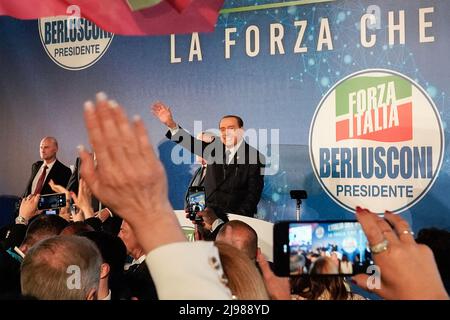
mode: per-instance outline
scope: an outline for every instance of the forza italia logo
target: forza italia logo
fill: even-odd
[[[321,185],[331,198],[341,206],[351,211],[358,205],[366,207],[381,214],[388,210],[398,213],[408,209],[425,196],[433,184],[438,174],[442,163],[444,151],[444,136],[440,116],[432,100],[420,86],[402,74],[389,70],[376,70],[370,69],[353,74],[340,81],[324,96],[317,108],[311,124],[309,137],[310,157],[314,172]]]

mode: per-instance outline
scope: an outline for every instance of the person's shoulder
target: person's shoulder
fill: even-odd
[[[65,170],[71,170],[70,168],[57,159],[56,158],[55,166],[61,168]]]
[[[43,163],[43,161],[41,160],[39,160],[35,162],[32,164],[32,167],[40,167]]]

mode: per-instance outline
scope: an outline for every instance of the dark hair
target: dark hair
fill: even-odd
[[[308,277],[298,277],[292,286],[297,294],[309,300],[317,300],[323,293],[328,292],[330,300],[347,300],[350,294],[345,287],[344,281],[341,277],[337,276],[310,276]]]
[[[110,266],[110,270],[108,284],[113,296],[112,297],[113,300],[120,299],[127,295],[127,290],[124,275],[124,266],[126,261],[127,255],[126,247],[122,240],[118,237],[102,231],[90,231],[79,234],[80,236],[88,238],[95,243],[100,252],[103,262],[108,264]]]
[[[448,291],[450,288],[450,260],[448,257],[448,251],[450,247],[450,232],[445,230],[434,228],[426,228],[420,230],[417,237],[416,242],[422,244],[427,245],[432,251],[440,274],[446,288]]]
[[[329,295],[328,300],[347,300],[351,294],[347,290],[343,278],[337,276],[323,275],[323,270],[327,268],[327,266],[330,262],[330,258],[319,257],[314,263],[310,271],[310,276],[306,278],[298,278],[292,287],[299,291],[296,293],[308,300],[316,300],[324,294],[328,293]]]
[[[78,221],[70,224],[62,230],[60,234],[63,235],[76,235],[80,234],[84,232],[94,231],[94,228],[85,222],[83,221]]]
[[[80,236],[86,237],[94,242],[97,246],[101,254],[103,262],[108,263],[110,266],[112,271],[123,271],[126,260],[127,255],[126,248],[122,240],[118,237],[104,232],[98,231],[88,231],[80,234]]]
[[[242,118],[238,117],[240,116],[234,115],[226,115],[221,118],[221,121],[226,118],[235,118],[238,123],[239,128],[242,128],[244,126],[244,122],[243,122]]]
[[[30,223],[27,229],[26,235],[23,243],[25,243],[30,247],[40,240],[54,236],[59,235],[64,228],[68,225],[68,222],[61,217],[57,215],[50,215],[42,214],[35,217]]]

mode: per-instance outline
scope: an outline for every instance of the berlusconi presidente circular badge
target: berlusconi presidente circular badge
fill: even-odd
[[[425,196],[432,186],[442,165],[445,144],[442,123],[436,106],[423,88],[404,75],[394,71],[382,69],[368,69],[350,75],[335,84],[321,100],[315,112],[310,129],[309,142],[310,158],[315,175],[324,189],[332,199],[347,210],[352,211],[359,205],[381,214],[388,210],[398,213],[408,209]]]
[[[65,69],[72,70],[81,70],[89,67],[96,63],[104,55],[113,39],[114,34],[104,31],[92,22],[83,18],[79,18],[75,19],[70,16],[57,16],[59,17],[43,18],[39,19],[38,23],[40,38],[47,54],[56,64]]]

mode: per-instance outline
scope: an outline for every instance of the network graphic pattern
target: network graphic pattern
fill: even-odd
[[[374,68],[381,68],[390,69],[405,74],[425,89],[434,102],[440,114],[445,135],[446,141],[450,140],[447,128],[450,118],[450,95],[427,80],[421,67],[416,63],[413,51],[405,44],[387,45],[388,33],[387,13],[379,15],[380,22],[375,30],[370,31],[376,34],[378,41],[372,48],[363,48],[359,42],[360,36],[360,20],[362,15],[368,12],[367,4],[360,1],[346,1],[293,6],[224,14],[220,15],[217,24],[217,29],[233,27],[238,30],[233,36],[238,39],[245,36],[245,30],[249,25],[261,20],[282,24],[286,33],[297,34],[299,28],[294,25],[294,21],[304,20],[308,22],[303,41],[303,46],[309,48],[306,53],[296,54],[298,63],[292,66],[290,73],[286,75],[293,86],[297,86],[300,91],[305,82],[314,84],[317,96],[317,102],[335,84],[349,74],[365,69]],[[289,183],[289,175],[296,174],[280,168],[280,172],[276,175],[267,179],[263,195],[263,204],[260,209],[261,218],[274,221],[294,217],[294,205],[289,197],[289,191],[292,187]],[[333,50],[327,50],[326,45],[321,52],[316,50],[320,23],[323,17],[327,17],[333,40]],[[248,1],[226,1],[223,8],[233,8],[287,2],[264,0],[255,2]],[[441,171],[450,172],[450,160],[448,154],[444,159]],[[291,53],[286,47],[287,54],[294,54],[291,49]]]

